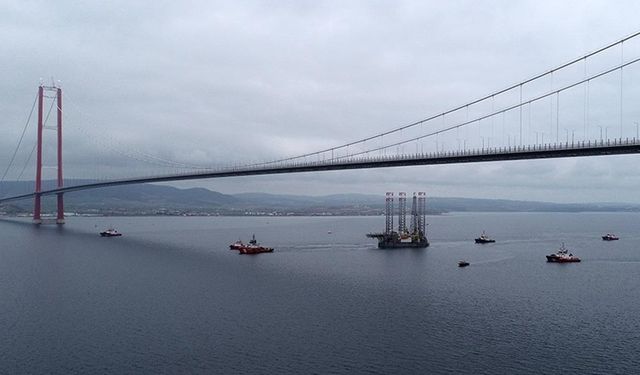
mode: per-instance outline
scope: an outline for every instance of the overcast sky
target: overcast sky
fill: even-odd
[[[0,0],[0,85],[0,109],[0,172],[4,172],[22,131],[40,81],[59,80],[65,94],[65,173],[67,177],[111,177],[122,172],[122,166],[135,175],[141,166],[131,167],[126,156],[140,153],[191,165],[217,165],[290,156],[355,140],[436,114],[537,74],[640,30],[638,1],[408,1],[117,1],[101,2]],[[178,183],[180,187],[202,186],[225,193],[260,192],[314,195],[359,192],[383,195],[385,191],[426,191],[428,195],[538,200],[564,202],[621,201],[640,202],[640,155],[416,167],[236,178]],[[16,179],[33,146],[35,128],[31,125],[6,180]],[[623,115],[626,136],[636,132],[632,122],[639,120],[629,104]],[[563,137],[582,128],[561,124]],[[477,144],[480,137],[470,133],[456,136]],[[629,74],[623,83],[631,96],[634,81]],[[22,179],[33,179],[32,161]],[[610,125],[605,131],[617,132],[617,125]]]

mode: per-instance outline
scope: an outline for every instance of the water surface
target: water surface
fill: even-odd
[[[69,218],[66,226],[37,226],[13,220],[0,221],[2,244],[0,248],[0,373],[82,374],[87,373],[187,373],[262,374],[266,373],[373,374],[405,373],[458,374],[629,374],[638,371],[640,346],[640,214],[583,213],[579,214],[520,213],[516,214],[452,214],[428,218],[429,249],[380,250],[363,234],[383,228],[384,217],[307,218],[303,217],[213,217]],[[277,248],[274,253],[246,257],[228,249],[228,244],[242,237],[246,242],[253,232],[262,243]],[[584,261],[578,264],[546,264],[544,256],[558,248],[562,242]],[[100,238],[97,232],[113,225],[126,235],[119,238]],[[499,241],[495,244],[477,245],[472,240],[484,230]],[[599,236],[608,232],[619,234],[621,241],[603,242]],[[460,258],[472,262],[468,268],[457,268]]]

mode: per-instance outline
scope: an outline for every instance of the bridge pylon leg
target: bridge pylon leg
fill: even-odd
[[[36,168],[35,191],[33,221],[36,224],[42,224],[41,215],[41,196],[40,194],[42,186],[42,147],[43,125],[43,110],[44,88],[41,84],[38,90],[38,112],[37,135],[37,151]]]
[[[63,194],[61,194],[63,193],[57,194],[57,213],[56,224],[64,224],[65,222],[64,211],[63,198]]]
[[[33,224],[42,224],[41,213],[41,196],[38,194],[36,194],[34,200]]]
[[[63,176],[62,153],[62,90],[58,87],[56,91],[57,109],[57,187],[62,189],[63,185]],[[57,196],[57,213],[56,224],[64,224],[64,213],[63,194],[59,193]]]

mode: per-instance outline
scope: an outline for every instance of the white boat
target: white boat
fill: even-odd
[[[100,232],[100,235],[103,237],[112,237],[121,236],[123,235],[116,230],[112,228],[107,229],[107,230]]]

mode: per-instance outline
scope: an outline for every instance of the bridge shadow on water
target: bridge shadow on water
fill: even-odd
[[[56,238],[72,239],[74,243],[82,243],[86,244],[85,248],[91,248],[91,252],[112,251],[118,253],[137,254],[141,256],[159,255],[164,254],[170,257],[183,257],[187,254],[189,258],[196,257],[210,259],[216,253],[191,246],[188,242],[180,243],[168,241],[161,237],[155,238],[148,235],[133,235],[125,233],[121,237],[109,238],[100,236],[99,232],[105,229],[94,224],[91,231],[88,227],[78,227],[68,223],[62,224],[56,224],[55,219],[41,224],[34,224],[30,218],[0,217],[0,225],[8,225],[26,231],[26,236],[38,236],[45,235],[52,236],[52,240],[56,242]],[[51,246],[56,249],[61,250],[61,245]]]

